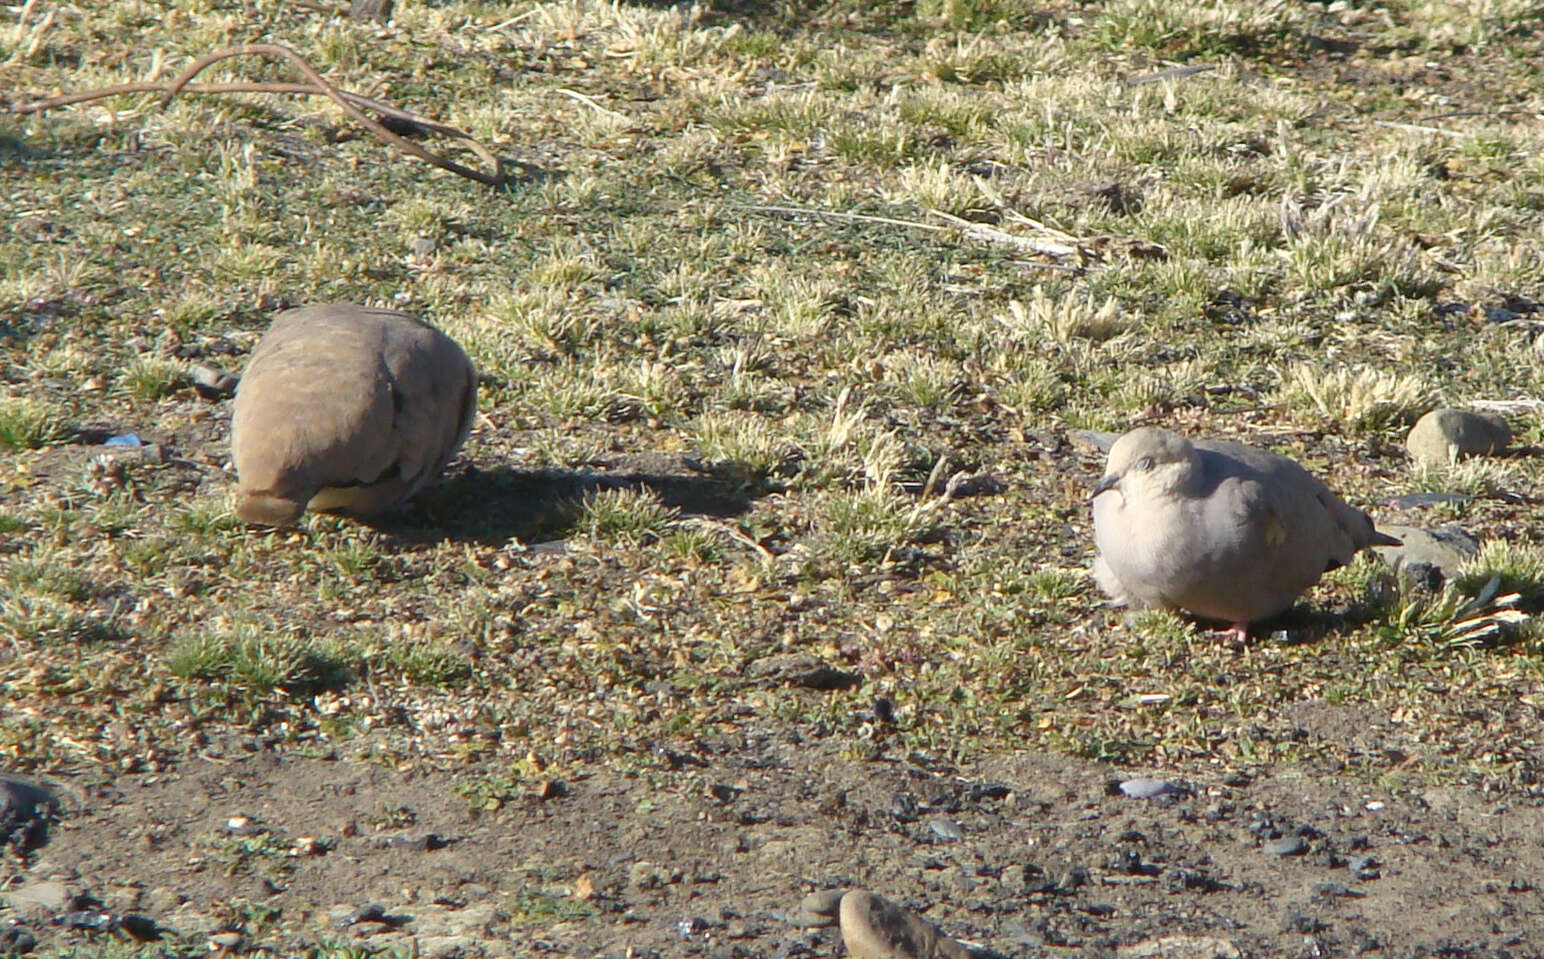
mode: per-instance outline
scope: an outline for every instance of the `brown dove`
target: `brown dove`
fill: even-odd
[[[1164,429],[1142,428],[1124,434],[1111,446],[1105,473],[1091,496],[1098,556],[1093,567],[1098,584],[1109,596],[1134,608],[1179,608],[1201,617],[1228,622],[1234,635],[1244,638],[1248,623],[1282,613],[1327,571],[1347,564],[1359,550],[1375,545],[1399,545],[1399,541],[1377,531],[1368,515],[1348,505],[1296,462],[1275,453],[1229,441],[1191,440]]]
[[[239,481],[237,514],[248,523],[294,525],[306,508],[364,515],[384,511],[406,500],[442,471],[464,441],[475,415],[477,375],[471,361],[452,339],[418,318],[399,311],[333,303],[293,309],[278,315],[255,349],[236,391],[231,447]]]

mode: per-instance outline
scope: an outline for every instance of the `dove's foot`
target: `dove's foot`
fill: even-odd
[[[1237,622],[1222,630],[1209,631],[1209,635],[1231,647],[1240,649],[1246,647],[1248,640],[1248,623],[1242,622]]]

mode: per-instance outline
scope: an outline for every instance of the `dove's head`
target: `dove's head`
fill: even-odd
[[[1092,493],[1091,499],[1111,490],[1119,491],[1123,499],[1129,502],[1182,489],[1189,484],[1199,468],[1196,450],[1189,440],[1173,432],[1157,428],[1140,428],[1126,433],[1117,440],[1110,450],[1104,475]]]

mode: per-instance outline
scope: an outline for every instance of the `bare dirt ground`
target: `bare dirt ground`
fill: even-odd
[[[1291,768],[1168,780],[1187,791],[1151,799],[1130,799],[1111,786],[1131,772],[1026,751],[959,768],[889,754],[879,732],[871,757],[836,756],[819,733],[749,717],[733,733],[702,740],[698,752],[643,756],[637,776],[601,775],[550,785],[490,810],[475,809],[454,790],[459,777],[429,770],[395,770],[357,760],[282,755],[258,740],[225,742],[163,774],[125,776],[109,782],[56,781],[67,808],[50,841],[27,862],[7,862],[5,888],[57,880],[88,909],[148,919],[169,942],[193,946],[222,931],[241,930],[244,947],[289,956],[315,944],[413,947],[421,955],[842,956],[837,930],[799,928],[787,916],[805,893],[820,888],[867,887],[915,907],[954,936],[996,955],[1136,955],[1165,939],[1166,954],[1221,956],[1534,956],[1544,905],[1535,886],[1544,811],[1514,796],[1440,787],[1395,795]],[[1376,746],[1378,719],[1358,709],[1308,704],[1303,736],[1364,734]],[[44,945],[63,949],[105,934],[76,930],[13,898],[0,923],[23,920]],[[384,917],[339,929],[344,918],[374,904]],[[1301,854],[1273,854],[1289,837],[1303,837]]]

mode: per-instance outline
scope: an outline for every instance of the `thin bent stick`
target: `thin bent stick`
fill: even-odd
[[[492,175],[472,169],[433,153],[392,132],[377,121],[367,116],[344,97],[295,51],[279,44],[254,44],[206,55],[194,63],[169,85],[161,99],[162,108],[195,76],[210,65],[221,60],[248,54],[264,54],[286,58],[315,85],[317,89],[335,102],[346,114],[386,142],[407,153],[446,170],[491,186],[501,186],[506,179],[501,162],[475,140],[462,134],[468,146],[494,169]]]
[[[146,81],[122,84],[20,104],[12,108],[12,112],[19,115],[40,112],[64,106],[122,95],[150,92],[166,92],[167,81]],[[243,82],[221,83],[185,83],[181,89],[185,92],[216,94],[237,93],[316,94],[322,92],[310,84],[281,82]],[[413,124],[431,132],[457,139],[470,139],[464,132],[371,98],[338,89],[337,94],[355,104],[389,117]]]
[[[147,82],[123,84],[21,104],[12,108],[14,114],[41,112],[58,107],[125,94],[160,91],[163,95],[159,104],[163,109],[177,93],[183,91],[206,93],[283,93],[322,94],[330,98],[350,117],[384,141],[437,167],[491,186],[500,186],[508,180],[501,161],[477,141],[464,132],[370,98],[335,88],[323,78],[295,51],[277,44],[257,44],[218,52],[200,59],[171,83]],[[310,80],[311,84],[241,82],[206,84],[192,84],[191,79],[214,62],[247,54],[269,54],[287,58]],[[359,107],[375,111],[384,116],[410,123],[437,134],[462,141],[494,170],[491,174],[472,169],[431,152],[392,132],[376,121],[360,112]]]
[[[752,211],[788,215],[805,215],[854,222],[871,222],[933,232],[941,232],[951,227],[960,230],[973,238],[1055,257],[1067,257],[1079,252],[1077,247],[1019,236],[971,222],[939,211],[931,211],[934,215],[948,223],[950,227],[887,217],[811,208],[773,205],[746,205],[741,208]]]

